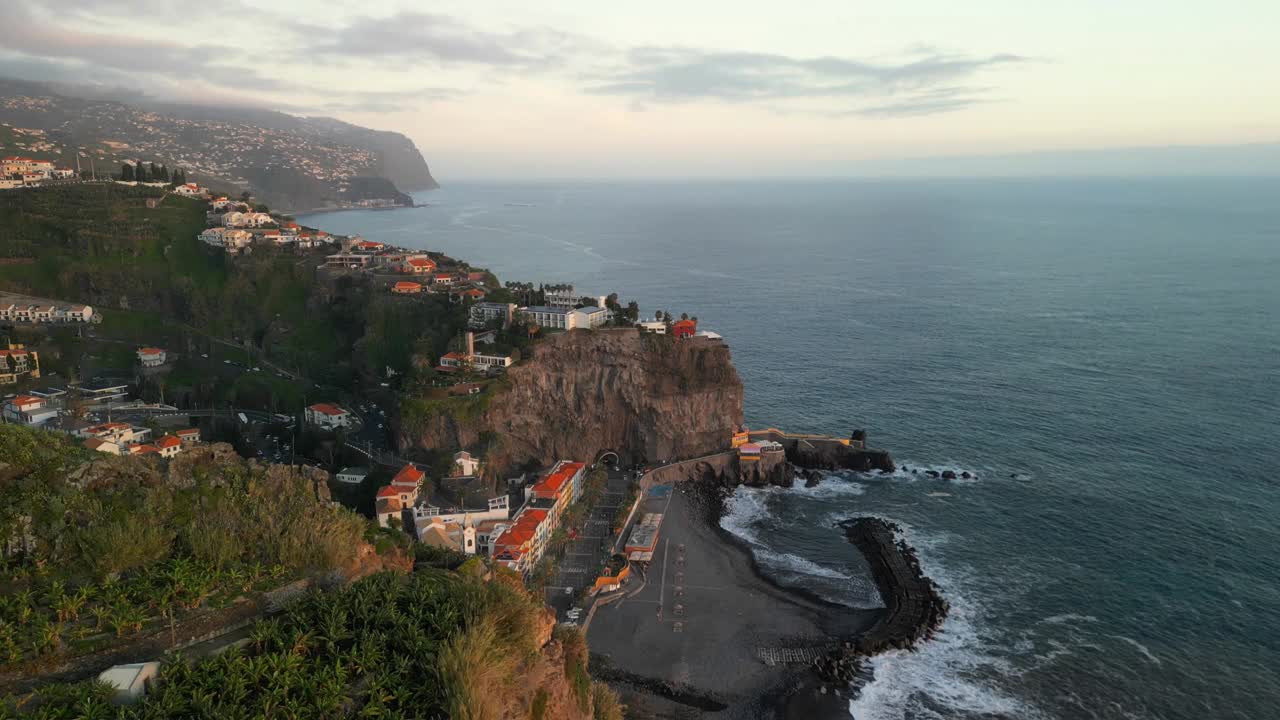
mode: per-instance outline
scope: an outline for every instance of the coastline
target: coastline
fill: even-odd
[[[769,717],[778,703],[795,704],[798,696],[821,696],[820,687],[809,693],[802,692],[815,677],[811,663],[838,644],[838,638],[857,636],[874,626],[884,611],[852,609],[776,583],[762,574],[749,548],[718,525],[719,489],[700,482],[674,483],[673,498],[663,522],[663,535],[651,563],[622,599],[599,608],[588,630],[593,674],[613,683],[636,717],[664,717],[723,706],[723,717]],[[848,718],[848,699],[824,706],[822,715],[784,715],[822,719]],[[789,652],[796,657],[770,666],[761,655],[768,651]]]

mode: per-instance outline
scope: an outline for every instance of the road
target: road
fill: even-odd
[[[545,591],[547,604],[554,608],[559,619],[565,619],[565,614],[573,605],[579,593],[593,583],[610,555],[613,536],[610,531],[613,518],[621,507],[634,474],[630,472],[608,468],[608,478],[600,500],[592,507],[579,537],[568,542],[557,574]]]

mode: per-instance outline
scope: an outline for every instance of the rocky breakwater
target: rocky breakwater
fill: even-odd
[[[534,346],[530,357],[510,370],[491,397],[479,396],[468,413],[437,406],[401,416],[399,430],[402,447],[415,446],[431,449],[469,449],[483,452],[491,468],[515,468],[531,462],[544,465],[566,458],[594,461],[603,451],[616,451],[624,461],[657,461],[699,457],[728,449],[729,439],[742,421],[743,385],[731,361],[729,348],[720,340],[700,338],[678,340],[670,336],[643,334],[634,329],[576,330],[552,336]]]
[[[836,439],[814,438],[799,438],[776,433],[768,433],[769,439],[782,444],[790,462],[801,468],[827,470],[850,470],[862,472],[879,471],[887,473],[894,471],[896,467],[890,453],[885,450],[865,448],[866,434],[860,430],[854,432],[851,440],[847,443]]]
[[[864,517],[841,522],[847,537],[866,557],[885,605],[885,613],[867,632],[817,661],[814,665],[820,676],[827,680],[848,683],[858,676],[861,669],[861,659],[894,649],[914,649],[917,643],[930,637],[941,625],[948,611],[948,604],[942,597],[935,583],[923,573],[914,550],[904,541],[899,539],[900,527],[881,519]]]

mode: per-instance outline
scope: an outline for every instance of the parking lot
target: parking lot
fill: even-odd
[[[581,534],[567,544],[557,575],[546,588],[546,602],[556,610],[558,619],[563,620],[580,592],[593,583],[610,556],[613,537],[610,532],[612,520],[624,501],[632,473],[608,468],[609,476],[599,502],[591,509]]]

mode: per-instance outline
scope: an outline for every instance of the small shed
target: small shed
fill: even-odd
[[[159,678],[160,662],[151,661],[113,666],[99,674],[98,680],[115,690],[114,702],[121,704],[131,704],[140,700]]]

